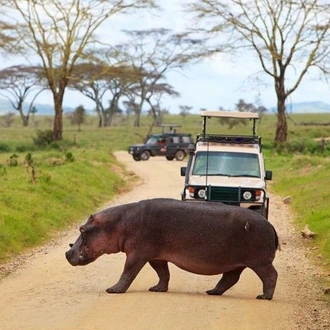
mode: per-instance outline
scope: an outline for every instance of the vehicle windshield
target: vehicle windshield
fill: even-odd
[[[260,177],[260,168],[257,154],[244,153],[228,152],[210,152],[202,151],[196,153],[195,160],[192,173],[194,175],[226,176],[249,177]]]
[[[159,135],[153,135],[151,136],[147,139],[146,144],[157,144],[161,138]]]

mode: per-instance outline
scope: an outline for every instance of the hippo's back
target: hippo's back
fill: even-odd
[[[153,199],[139,202],[140,205],[141,215],[144,225],[152,234],[149,238],[156,243],[161,242],[171,248],[171,245],[176,248],[181,247],[198,253],[203,247],[208,254],[217,255],[231,251],[236,251],[235,254],[245,258],[256,255],[256,258],[262,254],[274,259],[278,243],[276,231],[270,223],[261,215],[253,211],[238,207],[209,202],[187,202],[171,199]]]

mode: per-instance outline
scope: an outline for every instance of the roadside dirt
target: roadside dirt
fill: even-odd
[[[63,233],[49,244],[20,257],[9,264],[0,266],[0,293],[0,330],[91,329],[131,330],[158,329],[198,330],[203,329],[290,329],[330,329],[330,315],[329,308],[325,303],[324,285],[321,281],[330,280],[330,268],[326,272],[319,270],[310,260],[311,252],[299,233],[294,231],[289,209],[278,197],[272,195],[270,218],[277,230],[281,241],[281,251],[278,251],[274,264],[278,271],[279,277],[273,301],[261,301],[254,298],[262,289],[260,279],[251,271],[245,270],[237,284],[222,296],[208,296],[204,291],[214,287],[220,276],[200,276],[182,271],[174,266],[170,266],[171,276],[169,292],[165,293],[148,292],[148,288],[156,283],[158,277],[148,265],[143,269],[125,294],[109,295],[104,290],[117,282],[123,268],[125,255],[103,256],[93,263],[84,267],[71,267],[64,256],[69,244],[74,241],[78,234],[77,226],[71,230]],[[156,197],[170,197],[179,199],[183,181],[179,174],[183,162],[169,162],[162,158],[153,158],[146,162],[135,162],[126,152],[119,152],[115,155],[130,170],[145,179],[131,191],[119,196],[105,207]]]

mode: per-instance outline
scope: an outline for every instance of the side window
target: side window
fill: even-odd
[[[173,143],[179,143],[179,137],[177,136],[175,136],[171,139],[173,139]]]
[[[185,143],[190,143],[190,137],[188,136],[182,136],[182,142]]]

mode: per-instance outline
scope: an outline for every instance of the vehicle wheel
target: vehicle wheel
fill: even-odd
[[[150,153],[147,151],[143,151],[141,154],[140,158],[142,159],[140,160],[147,161],[150,157]]]
[[[171,161],[175,158],[172,156],[166,156],[166,159],[170,161]]]
[[[176,152],[175,156],[176,160],[180,161],[184,161],[183,160],[185,157],[185,152],[181,150],[180,150]]]
[[[136,161],[140,161],[141,160],[140,156],[134,155],[133,154],[133,159]]]

